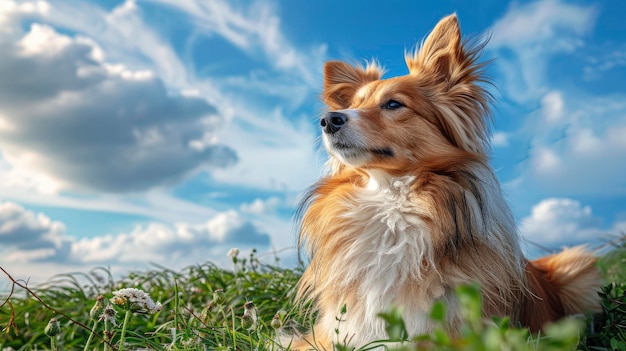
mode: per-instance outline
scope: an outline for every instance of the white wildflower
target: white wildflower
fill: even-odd
[[[109,323],[114,326],[117,326],[116,319],[117,312],[111,305],[107,305],[102,312],[103,313],[99,316],[99,320]]]
[[[239,255],[240,251],[238,248],[232,248],[228,251],[227,255],[232,258],[236,258]]]
[[[113,292],[114,297],[110,300],[112,304],[124,306],[129,302],[131,310],[136,310],[142,312],[155,313],[161,310],[162,306],[159,302],[155,303],[148,294],[141,290],[134,288],[126,288]]]

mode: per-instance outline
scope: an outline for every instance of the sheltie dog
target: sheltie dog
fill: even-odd
[[[484,63],[477,62],[485,41],[462,41],[456,14],[441,20],[418,49],[405,55],[409,74],[381,80],[383,72],[375,63],[361,68],[338,60],[325,63],[322,98],[329,110],[320,118],[323,143],[329,155],[329,174],[318,181],[303,202],[299,242],[311,258],[298,286],[300,301],[312,301],[318,314],[312,330],[287,341],[291,350],[331,350],[337,342],[357,347],[386,337],[384,321],[376,315],[392,306],[399,306],[410,336],[428,333],[435,326],[428,316],[433,303],[440,300],[447,304],[446,324],[452,334],[458,329],[461,317],[454,292],[456,286],[477,282],[481,288],[484,316],[510,316],[513,324],[526,326],[536,332],[547,322],[556,320],[566,315],[598,311],[600,280],[594,256],[580,247],[567,249],[557,254],[530,261],[523,256],[514,219],[489,161],[490,93],[485,89]],[[338,323],[342,305],[346,310]]]

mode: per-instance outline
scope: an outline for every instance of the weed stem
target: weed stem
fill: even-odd
[[[95,333],[99,321],[97,318],[94,322],[93,326],[85,346],[84,349],[84,351],[88,351],[91,341],[92,343],[93,336]]]
[[[126,310],[123,324],[119,342],[119,351],[123,351],[124,350],[125,336],[127,325],[130,318],[131,313],[133,313],[129,310]]]

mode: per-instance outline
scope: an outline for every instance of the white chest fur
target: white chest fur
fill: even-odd
[[[368,341],[385,338],[384,322],[376,315],[394,305],[402,306],[406,326],[411,335],[427,332],[432,326],[426,315],[435,299],[444,297],[447,293],[442,285],[434,264],[433,250],[428,227],[423,218],[429,215],[424,204],[409,191],[414,177],[391,178],[385,177],[372,177],[368,187],[364,189],[353,199],[345,218],[347,225],[342,234],[351,239],[348,246],[341,251],[345,255],[339,260],[334,276],[338,286],[351,287],[350,295],[356,294],[357,304],[347,305],[347,313],[339,327],[340,335],[339,341],[350,340],[351,345],[361,345]],[[326,315],[323,324],[334,323],[332,331],[337,327],[335,317]],[[336,306],[338,311],[345,302],[339,299]],[[347,296],[345,292],[338,295]]]

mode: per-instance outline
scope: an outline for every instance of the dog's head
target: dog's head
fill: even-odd
[[[476,62],[484,44],[479,42],[473,45],[462,42],[460,30],[455,14],[441,20],[420,47],[405,57],[410,74],[382,80],[382,70],[374,64],[362,68],[338,61],[327,62],[324,69],[324,87],[322,98],[329,108],[319,121],[323,131],[323,141],[328,152],[340,167],[347,166],[366,170],[381,169],[396,175],[404,174],[422,161],[450,155],[462,151],[482,155],[487,152],[488,142],[489,93],[483,88],[482,65]]]

